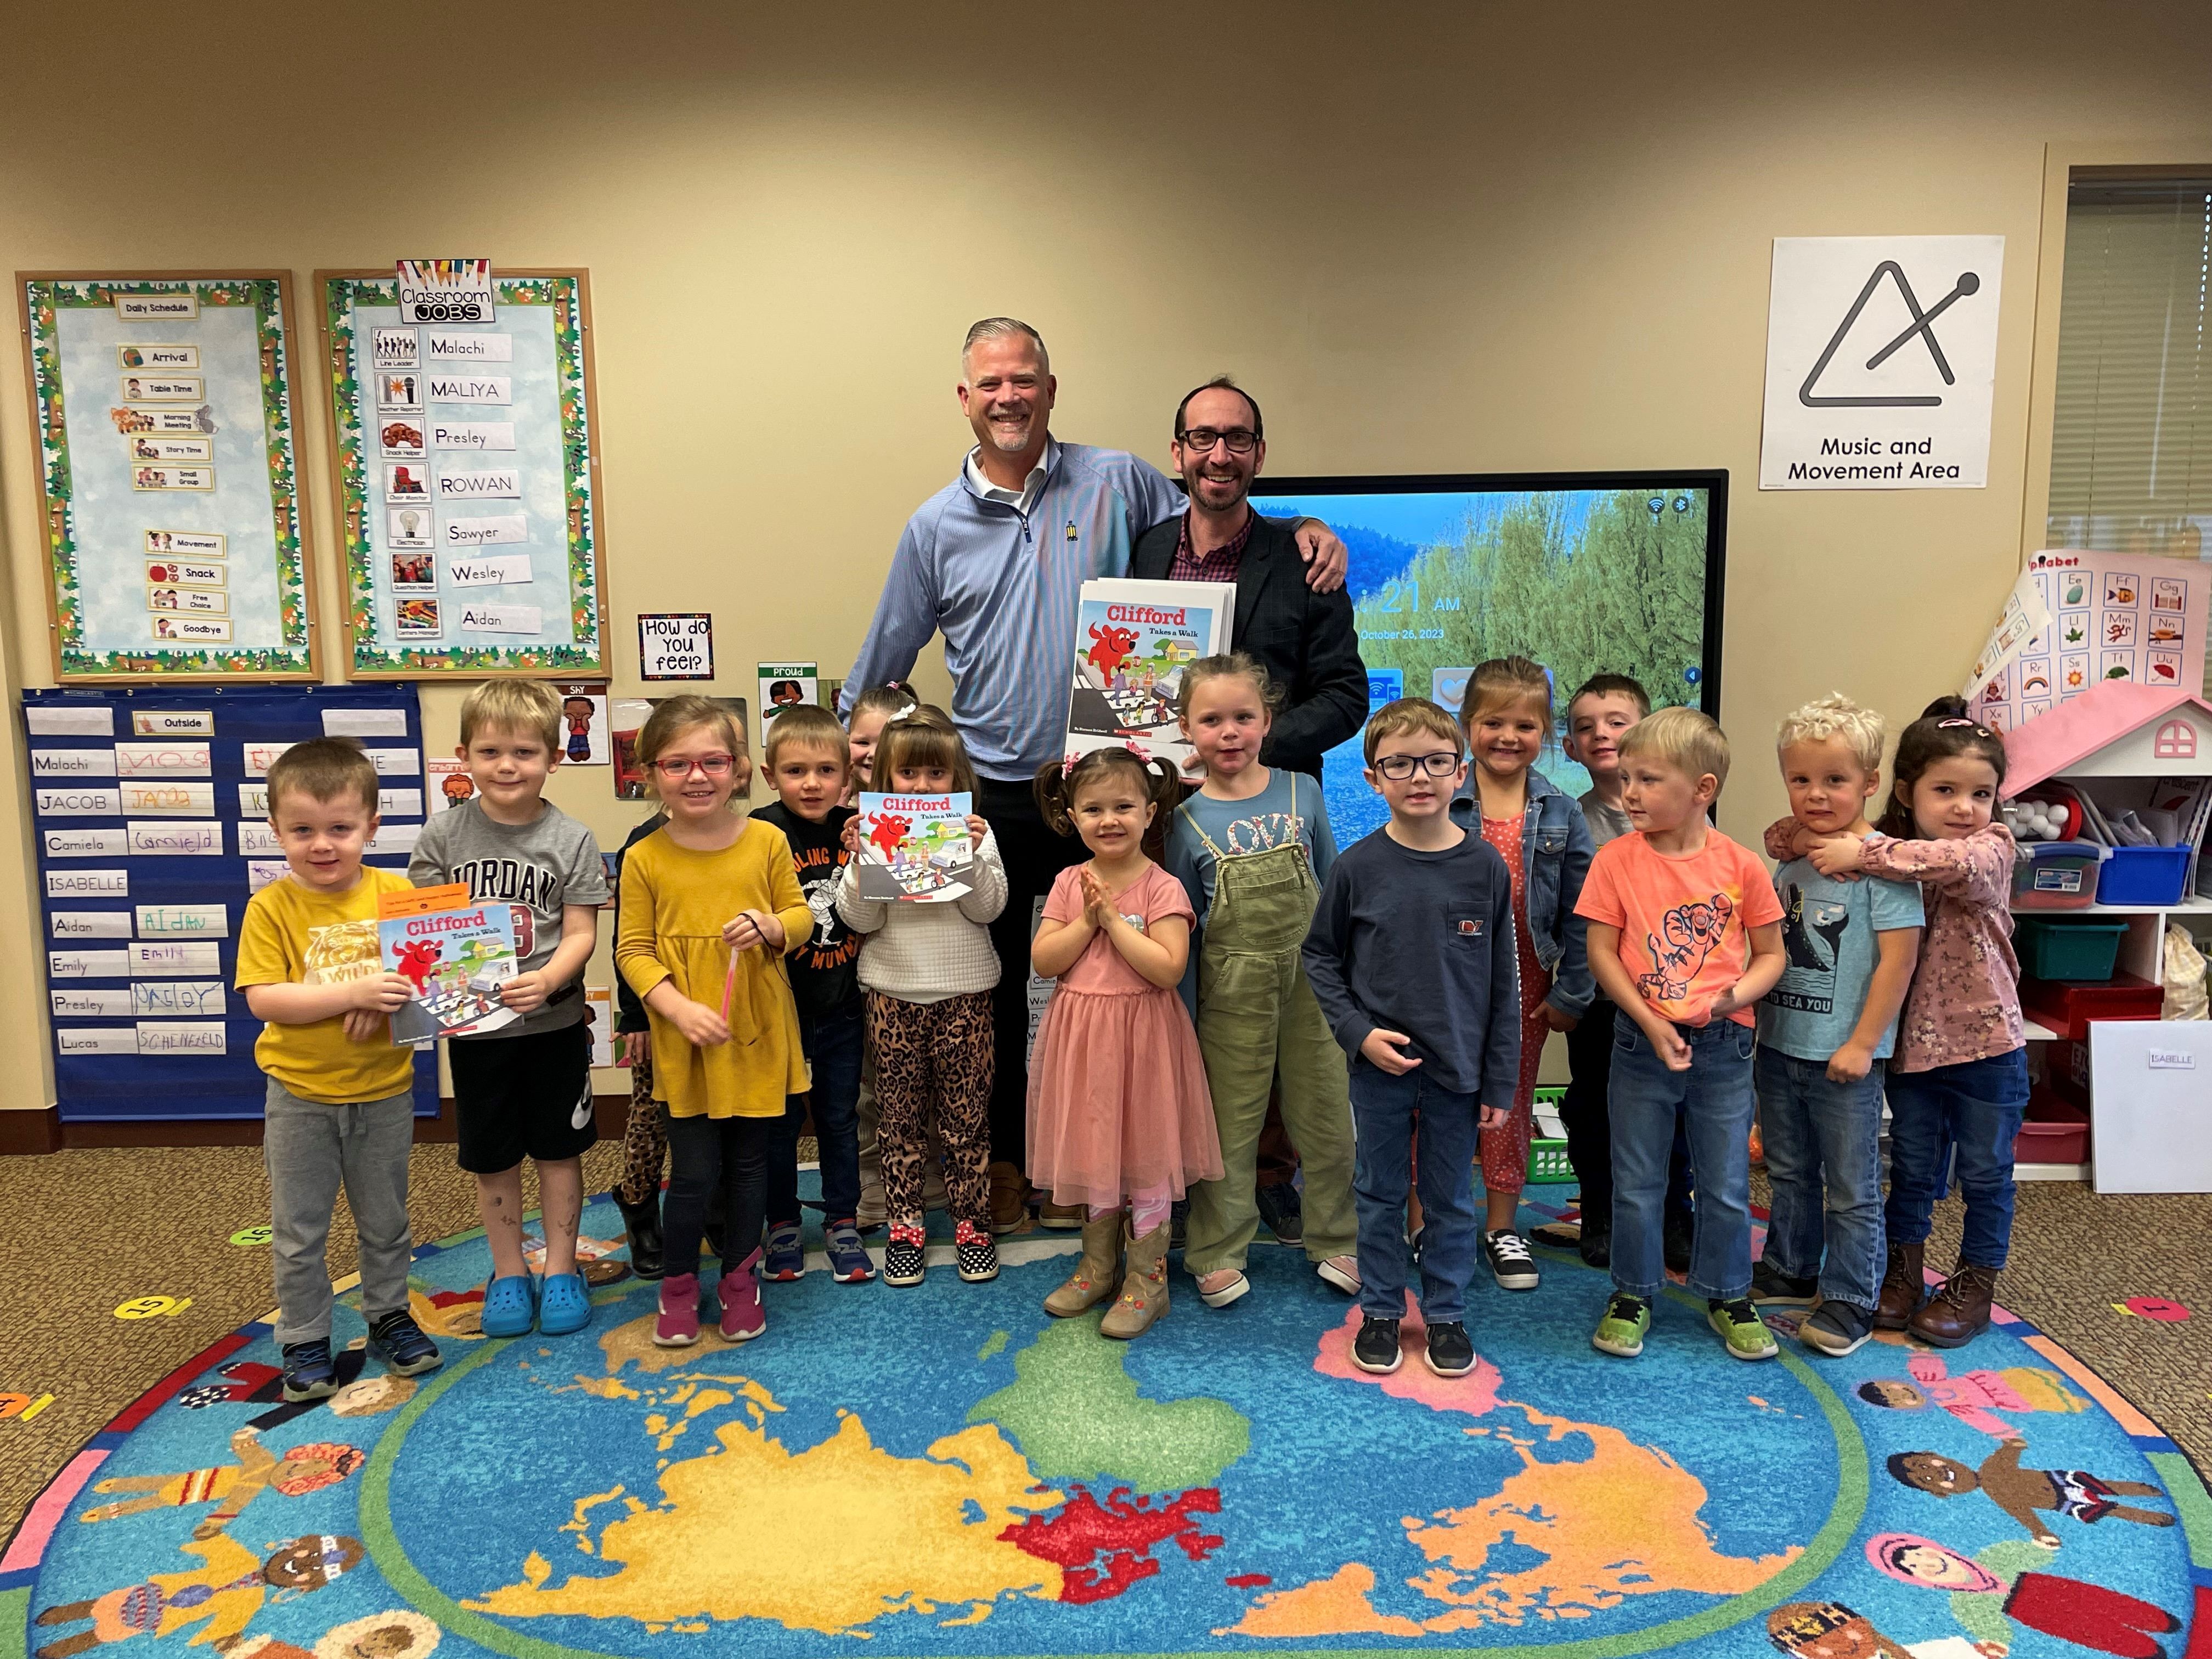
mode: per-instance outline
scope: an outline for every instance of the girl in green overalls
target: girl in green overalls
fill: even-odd
[[[1192,996],[1226,1173],[1191,1187],[1184,1261],[1207,1306],[1224,1307],[1250,1289],[1243,1267],[1256,1227],[1255,1156],[1273,1085],[1279,1085],[1284,1123],[1304,1168],[1304,1249],[1319,1278],[1349,1295],[1358,1291],[1352,1186],[1353,1142],[1346,1060],[1307,982],[1299,957],[1324,876],[1336,853],[1320,782],[1310,776],[1260,763],[1277,696],[1262,665],[1237,652],[1200,659],[1185,668],[1177,706],[1182,726],[1206,769],[1205,782],[1171,815],[1164,866],[1187,887],[1201,932],[1184,994]]]

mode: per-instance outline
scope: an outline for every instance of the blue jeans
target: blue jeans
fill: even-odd
[[[1650,1300],[1664,1287],[1663,1215],[1677,1110],[1686,1115],[1695,1179],[1694,1241],[1687,1284],[1693,1294],[1729,1301],[1747,1294],[1750,1281],[1748,1133],[1753,1115],[1752,1060],[1755,1040],[1753,1028],[1722,1019],[1700,1028],[1675,1027],[1692,1053],[1689,1070],[1670,1071],[1632,1017],[1617,1019],[1608,1092],[1614,1182],[1612,1274],[1617,1290]]]
[[[1949,1153],[1955,1146],[1957,1180],[1966,1203],[1960,1263],[2000,1270],[2007,1262],[2014,1203],[2014,1151],[2029,1091],[2024,1048],[2003,1054],[1915,1073],[1890,1072],[1887,1086],[1891,1111],[1891,1188],[1884,1216],[1890,1240],[1903,1243],[1923,1242],[1931,1231],[1932,1206],[1942,1194]]]
[[[770,1152],[767,1179],[767,1215],[769,1224],[799,1220],[802,1210],[797,1193],[797,1146],[810,1103],[817,1140],[824,1219],[844,1219],[856,1215],[860,1195],[857,1105],[865,1045],[865,1002],[856,1002],[852,1008],[824,1015],[799,1011],[802,1048],[811,1066],[811,1094],[790,1097]]]
[[[1878,1063],[1857,1083],[1831,1082],[1825,1061],[1800,1058],[1761,1044],[1757,1049],[1753,1073],[1772,1203],[1762,1260],[1778,1272],[1794,1279],[1818,1278],[1821,1297],[1872,1311],[1878,1301],[1885,1255],[1879,1147],[1884,1072]]]
[[[1389,1075],[1362,1059],[1353,1060],[1349,1079],[1355,1136],[1353,1185],[1357,1219],[1357,1254],[1362,1285],[1358,1299],[1363,1314],[1393,1319],[1402,1318],[1412,1263],[1405,1233],[1416,1118],[1419,1121],[1419,1189],[1424,1212],[1419,1306],[1426,1324],[1463,1322],[1465,1287],[1478,1255],[1482,1216],[1473,1193],[1479,1109],[1475,1096],[1448,1091],[1424,1079],[1425,1066],[1401,1076]]]

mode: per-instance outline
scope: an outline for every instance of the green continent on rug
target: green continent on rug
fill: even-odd
[[[1039,1305],[1067,1265],[1046,1243],[1014,1245],[998,1282],[973,1287],[939,1270],[915,1291],[834,1285],[823,1272],[768,1288],[769,1332],[753,1344],[665,1350],[651,1342],[654,1296],[601,1248],[593,1325],[573,1337],[486,1341],[473,1319],[486,1251],[477,1236],[421,1255],[414,1297],[448,1355],[438,1375],[392,1380],[359,1351],[359,1310],[341,1306],[349,1386],[329,1403],[282,1405],[267,1328],[250,1327],[100,1436],[55,1481],[0,1569],[0,1613],[15,1606],[29,1659],[76,1659],[118,1642],[246,1659],[424,1659],[433,1649],[530,1659],[693,1651],[763,1659],[1233,1653],[1498,1650],[1606,1659],[1664,1648],[1821,1659],[2061,1659],[2086,1653],[2185,1659],[2193,1601],[2212,1579],[2208,1500],[2185,1459],[2062,1350],[2016,1323],[1948,1356],[1886,1340],[1833,1363],[1786,1342],[1779,1364],[1732,1363],[1681,1297],[1665,1298],[1644,1358],[1609,1362],[1586,1346],[1605,1279],[1555,1255],[1535,1296],[1474,1291],[1468,1320],[1483,1362],[1449,1382],[1421,1368],[1417,1318],[1401,1370],[1376,1378],[1349,1362],[1358,1314],[1286,1250],[1255,1250],[1252,1294],[1227,1310],[1206,1310],[1178,1277],[1173,1314],[1136,1343],[1107,1341],[1092,1316],[1054,1322]],[[619,1218],[604,1204],[586,1214],[586,1235],[618,1239]]]

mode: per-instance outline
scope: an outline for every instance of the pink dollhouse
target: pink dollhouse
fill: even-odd
[[[2002,793],[2012,799],[2052,778],[2141,778],[2212,776],[2212,703],[2194,692],[2115,681],[2093,688],[2003,734],[2008,765]]]

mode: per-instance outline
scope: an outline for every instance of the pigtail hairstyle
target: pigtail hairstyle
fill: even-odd
[[[1935,763],[1956,757],[1971,755],[1990,764],[2000,786],[2005,775],[2007,758],[2002,735],[1972,719],[1965,699],[1954,696],[1937,698],[1900,736],[1893,764],[1894,779],[1887,806],[1875,827],[1876,832],[1897,839],[1917,839],[1919,833],[1908,802],[1920,776]]]
[[[1061,836],[1076,836],[1072,808],[1079,793],[1114,771],[1131,775],[1141,796],[1156,810],[1142,842],[1145,853],[1157,861],[1163,855],[1167,815],[1183,796],[1183,785],[1174,763],[1163,757],[1141,757],[1131,749],[1112,745],[1091,750],[1066,762],[1045,763],[1036,775],[1034,793],[1046,823]]]

